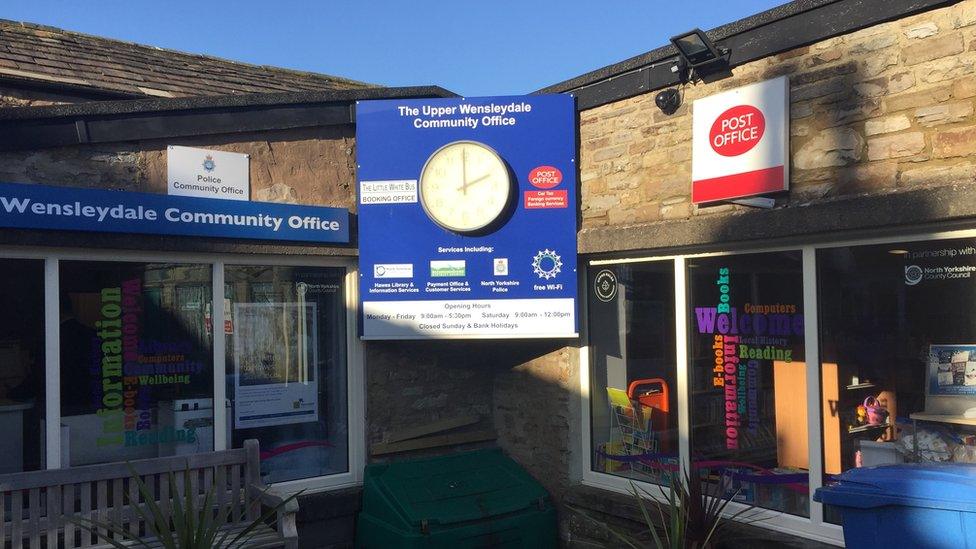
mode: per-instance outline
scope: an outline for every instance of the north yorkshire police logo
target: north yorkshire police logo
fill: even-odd
[[[207,154],[202,166],[206,172],[211,172],[215,169],[216,165],[211,155]]]

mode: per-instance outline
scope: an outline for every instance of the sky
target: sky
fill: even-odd
[[[387,86],[437,85],[466,96],[525,94],[668,44],[668,37],[698,27],[707,30],[778,6],[787,0],[483,0],[476,2],[433,0],[305,0],[195,0],[3,0],[0,4],[0,18],[37,23],[90,34],[239,61],[329,74]]]

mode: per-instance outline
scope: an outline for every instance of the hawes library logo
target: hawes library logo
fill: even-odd
[[[202,165],[202,166],[206,172],[213,172],[216,167],[215,161],[213,159],[212,155],[207,154]]]

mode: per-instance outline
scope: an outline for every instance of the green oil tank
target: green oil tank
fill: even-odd
[[[520,466],[496,448],[440,457],[366,466],[362,508],[357,520],[356,547],[361,549],[420,548],[496,548],[555,549],[558,544],[556,511],[546,490]]]

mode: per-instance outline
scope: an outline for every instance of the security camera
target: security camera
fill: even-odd
[[[681,105],[681,98],[679,90],[676,88],[672,88],[661,91],[655,96],[655,102],[657,106],[665,115],[673,115]]]

